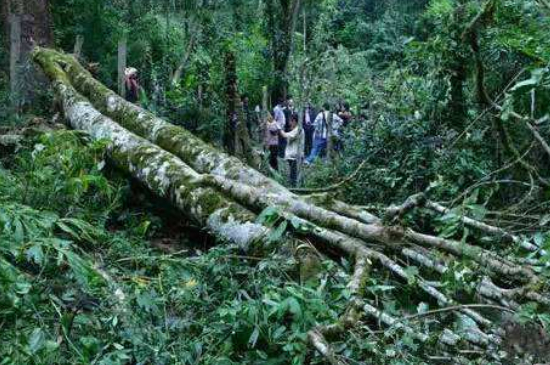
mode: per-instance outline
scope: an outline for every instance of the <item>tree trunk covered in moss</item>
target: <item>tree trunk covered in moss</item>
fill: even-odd
[[[493,274],[516,276],[520,275],[524,279],[532,277],[532,272],[520,266],[500,259],[492,253],[476,246],[426,235],[398,226],[386,226],[379,221],[367,222],[356,219],[350,207],[350,214],[345,214],[346,209],[335,210],[330,209],[331,204],[318,204],[291,192],[278,183],[246,165],[238,159],[219,152],[184,129],[167,122],[133,104],[126,101],[93,78],[72,56],[41,48],[36,54],[47,59],[57,68],[63,67],[63,77],[67,77],[70,84],[75,86],[98,110],[116,121],[124,128],[148,140],[157,146],[174,155],[198,174],[203,176],[204,183],[214,187],[242,205],[257,213],[268,207],[277,207],[289,216],[300,218],[314,225],[337,231],[342,234],[372,242],[377,242],[392,248],[407,240],[433,248],[437,248],[452,254],[469,258],[487,266]]]
[[[268,230],[254,222],[256,215],[203,183],[201,176],[177,157],[129,131],[96,110],[90,102],[76,91],[70,82],[56,53],[38,50],[33,57],[52,81],[54,91],[61,102],[65,116],[72,128],[89,133],[92,138],[98,140],[106,139],[110,142],[108,151],[111,159],[118,167],[127,172],[147,187],[155,194],[168,200],[185,214],[187,218],[199,225],[218,238],[240,244],[247,245],[261,238]]]
[[[114,162],[144,184],[155,194],[168,199],[187,216],[217,238],[246,245],[267,239],[276,231],[257,218],[270,208],[288,228],[283,243],[291,242],[295,239],[307,241],[326,253],[344,255],[354,260],[354,272],[349,285],[351,295],[349,311],[363,310],[364,314],[390,326],[398,322],[395,318],[361,297],[361,289],[373,264],[386,271],[407,286],[414,286],[419,297],[443,307],[456,306],[463,298],[458,291],[447,291],[439,280],[452,272],[453,260],[459,258],[474,268],[482,281],[470,288],[479,302],[495,302],[505,307],[516,308],[523,303],[535,302],[546,307],[550,306],[550,298],[534,289],[543,287],[544,282],[529,265],[517,262],[470,242],[461,242],[421,233],[400,224],[401,216],[425,203],[425,199],[407,201],[401,206],[388,208],[385,219],[380,219],[359,208],[322,196],[298,196],[235,158],[220,152],[180,127],[175,126],[124,100],[97,81],[70,56],[46,49],[37,49],[35,59],[52,81],[56,94],[62,102],[65,114],[72,127],[89,133],[94,139],[108,139],[111,143],[109,151]],[[491,320],[472,308],[459,306],[454,313],[457,318],[467,317],[473,324],[463,342],[475,348],[486,348],[489,353],[494,352],[492,346],[500,340]],[[343,329],[350,321],[344,316],[341,323],[313,328],[309,335],[312,345],[322,354],[330,359],[332,351],[326,338],[334,328]],[[461,338],[447,327],[438,341],[444,346],[456,346]],[[503,236],[503,230],[493,229],[487,234]],[[417,265],[416,273],[406,270],[407,265]],[[496,283],[506,283],[506,288],[499,287]],[[419,340],[423,342],[428,340],[419,335]]]

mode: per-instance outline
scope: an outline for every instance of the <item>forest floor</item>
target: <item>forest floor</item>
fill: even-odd
[[[166,203],[151,196],[137,185],[104,165],[103,155],[94,144],[78,133],[61,130],[23,140],[15,154],[3,154],[0,172],[0,238],[1,244],[0,269],[0,319],[0,356],[3,364],[51,364],[55,363],[100,364],[167,364],[300,363],[312,354],[305,338],[307,333],[321,319],[334,320],[346,304],[346,276],[328,259],[321,264],[327,269],[323,277],[301,284],[299,265],[287,248],[276,249],[264,258],[248,256],[238,247],[230,245],[214,246],[212,240],[198,229],[174,217]],[[370,348],[376,345],[357,338],[349,346]]]
[[[0,202],[1,276],[0,334],[2,364],[38,363],[123,364],[317,364],[326,361],[313,351],[307,333],[318,325],[336,323],[348,309],[350,294],[348,284],[353,274],[353,265],[344,258],[330,257],[320,254],[306,260],[287,246],[272,246],[268,254],[255,255],[235,245],[218,245],[198,228],[178,217],[168,205],[105,164],[101,143],[89,141],[82,133],[61,130],[35,134],[21,141],[16,153],[3,155],[0,173]],[[446,325],[453,322],[451,311],[427,315],[428,320],[414,321],[436,308],[437,304],[423,299],[414,282],[404,285],[386,270],[374,268],[365,286],[368,293],[386,313],[410,317],[405,326],[398,324],[384,327],[375,321],[359,322],[344,335],[330,338],[342,364],[399,364],[442,363],[468,356],[471,363],[485,364],[496,349],[474,350],[470,353],[441,354],[438,343]],[[546,359],[550,341],[535,323],[546,323],[548,315],[538,311],[538,305],[527,303],[512,317],[506,312],[480,309],[488,319],[500,324],[504,335],[500,346],[528,362]],[[458,263],[441,283],[447,292],[458,291],[469,297],[477,276],[467,265]],[[464,318],[452,330],[464,337],[477,326]],[[408,265],[412,279],[417,267]]]

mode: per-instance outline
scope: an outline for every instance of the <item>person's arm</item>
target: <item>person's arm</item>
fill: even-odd
[[[275,122],[268,124],[268,129],[270,132],[277,133],[280,131],[280,128],[276,122]]]
[[[320,124],[321,125],[323,117],[323,113],[322,112],[318,114],[313,123],[314,128],[315,130],[319,129]]]
[[[298,135],[299,127],[295,127],[292,131],[288,132],[284,132],[284,130],[282,130],[281,129],[280,134],[289,141],[295,140]]]
[[[337,114],[333,114],[333,129],[337,129],[341,126],[343,125],[343,119],[338,116]]]

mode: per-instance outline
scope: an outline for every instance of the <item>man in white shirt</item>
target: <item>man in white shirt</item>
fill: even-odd
[[[287,122],[287,118],[285,114],[286,108],[282,98],[277,100],[277,104],[273,111],[274,119],[280,130],[286,130]],[[278,155],[280,158],[284,158],[284,152],[286,148],[286,141],[283,137],[279,137],[278,151]]]
[[[309,156],[305,161],[306,164],[310,164],[314,162],[317,157],[326,151],[328,138],[339,135],[339,129],[343,124],[343,120],[337,115],[331,112],[330,111],[330,104],[325,103],[321,112],[317,116],[314,122],[314,135],[313,148]],[[329,137],[329,113],[333,114],[332,115],[331,135]]]
[[[283,104],[281,100],[279,100],[276,106],[275,106],[273,110],[274,118],[275,121],[278,125],[281,130],[283,130],[286,124],[286,118],[284,112],[284,108]]]
[[[314,109],[309,101],[306,105],[303,115],[303,120],[302,120],[305,137],[304,150],[305,156],[309,156],[313,147],[314,121],[316,115]]]

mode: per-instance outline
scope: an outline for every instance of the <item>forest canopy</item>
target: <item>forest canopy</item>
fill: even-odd
[[[541,0],[0,0],[0,347],[0,364],[190,364],[542,364],[550,361],[550,214],[550,109],[550,1]]]

